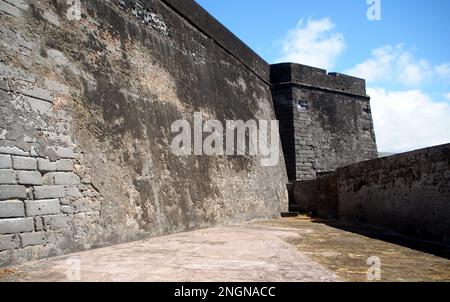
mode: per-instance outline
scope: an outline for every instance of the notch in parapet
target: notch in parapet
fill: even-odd
[[[292,63],[271,64],[270,76],[272,85],[291,83],[315,88],[362,96],[366,97],[366,84],[365,80],[356,77],[334,72],[327,73],[327,70],[304,65]]]

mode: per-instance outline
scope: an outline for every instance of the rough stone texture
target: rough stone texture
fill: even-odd
[[[15,17],[20,16],[21,12],[18,8],[5,1],[1,0],[3,1],[0,1],[0,14],[4,14],[5,13],[8,15],[13,16]]]
[[[27,197],[26,189],[24,186],[12,185],[0,185],[0,200],[17,199],[26,199]]]
[[[328,73],[324,70],[297,64],[278,64],[271,66],[271,79],[273,86],[273,97],[277,117],[280,121],[280,130],[288,173],[290,180],[314,180],[318,174],[335,170],[340,167],[366,160],[377,158],[378,156],[369,98],[366,94],[365,80],[335,73]]]
[[[26,201],[25,204],[27,216],[36,216],[45,215],[56,214],[60,213],[60,204],[58,199],[50,199],[48,200],[44,200]]]
[[[40,171],[45,172],[56,171],[57,169],[57,163],[55,162],[51,162],[50,160],[46,159],[40,159],[42,158],[38,159],[38,168]]]
[[[450,145],[443,145],[360,163],[341,168],[336,172],[318,178],[313,185],[313,193],[308,196],[295,194],[293,204],[312,206],[317,215],[323,218],[338,217],[344,220],[360,222],[388,228],[409,236],[427,240],[437,241],[450,244],[450,236]],[[305,181],[301,181],[294,185],[299,190],[305,186]]]
[[[73,171],[74,167],[73,161],[69,159],[63,159],[56,162],[57,171]]]
[[[20,184],[27,185],[42,185],[43,183],[42,176],[40,172],[36,171],[18,171],[17,174],[18,183]]]
[[[7,154],[22,156],[29,156],[29,152],[25,151],[17,147],[10,147],[0,146],[0,153]],[[1,92],[0,95],[1,97]]]
[[[50,173],[49,176],[53,179],[52,184],[59,185],[79,185],[81,184],[81,180],[79,176],[73,173],[57,172],[55,173]]]
[[[13,168],[19,170],[37,170],[37,160],[33,158],[30,158],[13,156],[12,158],[13,160]]]
[[[10,155],[1,155],[0,153],[0,169],[8,169],[12,168],[12,160]]]
[[[8,201],[0,201],[0,218],[12,218],[23,217],[25,216],[25,212],[24,205],[23,201],[17,200],[12,200]]]
[[[67,0],[43,1],[31,0],[24,6],[14,6],[22,13],[0,18],[0,75],[7,89],[0,89],[0,155],[13,155],[13,169],[20,171],[37,171],[42,174],[43,185],[65,185],[65,197],[59,189],[27,183],[24,187],[1,187],[0,199],[26,199],[26,214],[37,220],[31,231],[45,229],[41,216],[67,213],[67,229],[47,243],[6,251],[0,259],[0,266],[13,261],[22,261],[154,236],[217,225],[278,217],[280,212],[287,211],[288,202],[285,165],[281,154],[279,164],[273,167],[262,167],[260,156],[175,156],[170,150],[172,123],[180,119],[192,120],[194,112],[202,112],[207,119],[230,120],[275,120],[269,77],[269,65],[192,1],[134,1],[83,1],[81,21],[70,21],[66,18]],[[65,226],[61,221],[46,220],[49,228]]]
[[[0,184],[8,185],[12,185],[17,184],[17,178],[16,171],[12,170],[0,169]]]
[[[9,86],[7,82],[2,78],[0,76],[0,89],[2,90],[9,91]]]
[[[22,247],[45,244],[47,241],[47,236],[46,232],[36,232],[34,233],[28,233],[18,235],[21,237]]]
[[[0,234],[15,234],[25,232],[32,232],[34,229],[34,222],[33,218],[29,217],[31,218],[22,218],[4,219],[0,219]]]
[[[43,221],[42,222],[42,217],[36,217],[34,218],[35,226],[35,231],[40,231],[44,230]]]
[[[335,173],[329,173],[324,175],[320,175],[317,179],[316,183],[317,187],[317,214],[318,216],[326,219],[337,218],[339,217],[339,206],[338,202],[339,198],[338,191],[338,186],[337,177]]]
[[[65,206],[61,206],[61,212],[64,214],[74,214],[75,212],[75,211],[74,207],[67,205],[63,205]]]
[[[0,251],[10,250],[12,249],[19,248],[21,244],[21,243],[20,239],[18,235],[0,235]]]
[[[338,202],[339,198],[337,190],[337,175],[333,172],[325,173],[319,174],[315,180],[309,180],[297,181],[293,183],[290,190],[291,194],[290,206],[291,210],[314,217],[318,217],[327,219],[338,218]]]
[[[450,171],[450,144],[425,149],[371,161],[350,166],[338,171],[339,216],[343,219],[353,221],[358,221],[387,227],[407,235],[423,239],[443,242],[450,245],[450,179],[448,175]]]
[[[49,216],[44,216],[43,218],[44,228],[47,230],[54,230],[63,229],[68,227],[68,216],[66,215],[53,215]]]
[[[294,212],[298,212],[302,214],[306,214],[312,216],[317,215],[317,195],[316,180],[307,180],[303,181],[294,182],[290,189],[291,194],[290,205],[290,210]]]
[[[51,92],[48,90],[41,88],[32,86],[25,82],[26,84],[24,85],[20,83],[17,85],[12,86],[13,90],[20,93],[33,99],[32,101],[37,100],[42,100],[48,102],[53,102],[53,98]]]
[[[36,199],[43,199],[62,198],[66,196],[66,194],[65,187],[63,186],[38,186],[34,188],[33,192],[35,200]]]

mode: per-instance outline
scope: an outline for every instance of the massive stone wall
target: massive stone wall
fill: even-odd
[[[422,239],[437,241],[450,244],[450,145],[444,145],[360,163],[341,168],[336,172],[319,177],[314,183],[297,182],[294,186],[294,196],[299,205],[322,218],[337,217],[346,220],[376,225],[392,229],[406,235]],[[310,193],[305,197],[297,193],[305,191]]]
[[[318,174],[335,170],[339,167],[378,157],[377,149],[369,98],[366,94],[365,80],[335,73],[328,73],[324,70],[302,65],[286,63],[271,66],[271,80],[274,86],[273,95],[277,116],[279,120],[288,172],[290,180],[314,180]]]
[[[0,0],[0,7],[0,240],[0,265],[98,247],[142,238],[215,225],[278,217],[280,212],[287,210],[286,172],[282,154],[279,165],[262,168],[259,156],[175,156],[170,149],[172,122],[181,119],[192,120],[193,112],[201,112],[205,117],[220,120],[275,120],[269,81],[269,66],[192,1],[116,1],[110,0],[82,1],[81,21],[68,21],[66,0]]]

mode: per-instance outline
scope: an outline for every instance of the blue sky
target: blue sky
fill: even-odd
[[[380,151],[399,152],[450,142],[450,0],[381,0],[381,21],[368,21],[367,14],[370,5],[364,0],[198,0],[196,1],[270,63],[289,61],[320,67],[333,71],[347,73],[367,79],[368,93],[372,98],[372,103],[376,133]]]

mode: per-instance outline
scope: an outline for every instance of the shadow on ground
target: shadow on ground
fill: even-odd
[[[274,226],[294,229],[299,235],[298,237],[284,239],[289,243],[295,246],[300,252],[308,255],[313,260],[319,263],[326,268],[334,272],[343,280],[349,281],[368,282],[368,259],[375,256],[381,260],[381,281],[391,281],[395,282],[450,281],[450,264],[448,247],[433,243],[420,241],[404,237],[395,233],[364,225],[352,224],[334,220],[311,219],[303,217],[279,219],[264,223]]]
[[[450,246],[429,241],[420,240],[402,235],[388,230],[366,225],[360,224],[347,223],[342,221],[321,219],[316,218],[311,220],[314,223],[324,224],[334,228],[361,235],[374,239],[383,241],[419,251],[430,254],[450,260]]]

